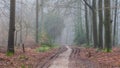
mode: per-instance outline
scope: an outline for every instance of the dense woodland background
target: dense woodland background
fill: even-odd
[[[106,48],[108,52],[114,46],[120,45],[119,44],[119,0],[72,0],[25,0],[11,0],[9,1],[5,0],[1,0],[0,5],[0,10],[1,20],[0,25],[0,45],[4,46],[8,44],[8,49],[14,49],[14,45],[19,45],[27,43],[32,42],[39,44],[46,44],[51,45],[56,44],[63,45],[67,44],[68,45],[80,45],[80,46],[84,44],[84,46],[99,48],[101,49]]]
[[[119,19],[120,17],[120,9],[119,11],[120,5],[120,0],[0,0],[0,68],[16,68],[20,67],[21,68],[44,68],[44,67],[48,68],[53,65],[54,67],[53,61],[61,62],[59,64],[60,66],[64,65],[68,68],[119,68],[120,66],[120,29]],[[59,61],[56,60],[58,59]]]

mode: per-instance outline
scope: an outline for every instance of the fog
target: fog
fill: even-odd
[[[82,33],[81,38],[85,38],[85,32],[86,34],[85,27],[85,21],[84,16],[85,18],[84,9],[84,5],[79,5],[79,0],[44,0],[43,7],[42,5],[43,11],[41,8],[41,4],[40,0],[39,1],[39,35],[39,41],[40,41],[43,29],[44,29],[45,34],[48,39],[52,42],[56,44],[63,45],[71,45],[75,44],[74,39],[75,41],[75,30],[76,30],[81,33]],[[36,0],[16,0],[16,29],[17,35],[14,37],[17,37],[16,41],[18,42],[16,43],[20,43],[21,35],[20,33],[22,32],[22,39],[23,43],[30,41],[31,41],[35,42],[35,38],[36,24]],[[7,0],[0,0],[0,34],[0,45],[7,45],[8,32],[9,18],[9,9],[10,9],[9,5],[9,1]],[[79,28],[75,28],[76,24],[76,22],[79,22]],[[118,31],[118,39],[120,45],[120,38],[119,40],[120,31]],[[19,25],[22,24],[22,27]],[[82,4],[83,4],[82,0],[81,3]],[[118,20],[117,22],[119,22],[119,19]],[[89,23],[91,19],[90,18]],[[90,31],[92,30],[90,29],[89,29]],[[22,29],[21,31],[19,30]],[[119,18],[119,14],[118,17]],[[91,25],[90,23],[89,25]],[[80,16],[82,17],[79,17]],[[57,20],[58,19],[60,20]]]
[[[74,42],[74,24],[72,19],[71,18],[67,18],[64,22],[65,26],[60,37],[58,39],[57,37],[57,41],[56,39],[57,43],[64,45],[70,45],[74,44],[73,40]]]

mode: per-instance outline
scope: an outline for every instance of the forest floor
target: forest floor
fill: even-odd
[[[106,53],[104,52],[99,52],[94,49],[90,48],[74,47],[69,47],[67,46],[65,51],[59,54],[56,59],[55,59],[51,62],[50,63],[48,66],[44,65],[46,66],[41,68],[120,68],[119,65],[120,64],[119,61],[117,62],[114,57],[115,56],[116,56],[116,54],[115,54],[116,52]],[[115,58],[119,60],[119,57]],[[37,67],[40,68],[42,67]],[[116,49],[114,50],[116,51]],[[117,56],[118,55],[119,55],[118,53]]]
[[[22,52],[22,48],[15,48],[16,52],[15,51],[15,55],[9,56],[6,55],[6,51],[5,49],[7,48],[1,47],[0,50],[0,68],[120,68],[120,48],[113,48],[113,51],[110,53],[103,52],[101,51],[97,51],[96,49],[92,48],[88,48],[73,46],[75,47],[70,46],[69,48],[69,46],[56,48],[50,49],[49,51],[43,52],[37,52],[36,49],[37,48],[39,47],[37,46],[33,47],[26,47],[25,49],[25,53]]]
[[[42,62],[44,62],[46,58],[55,53],[58,49],[59,48],[50,49],[49,51],[43,52],[39,52],[38,53],[37,48],[39,48],[39,46],[34,46],[36,47],[27,47],[25,48],[25,52],[24,54],[21,47],[15,47],[15,51],[16,51],[14,55],[8,56],[6,53],[6,48],[5,47],[1,47],[0,50],[0,68],[36,68],[37,64],[37,63]]]

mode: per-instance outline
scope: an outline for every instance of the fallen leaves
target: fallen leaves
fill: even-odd
[[[101,64],[110,65],[114,67],[119,67],[120,65],[120,48],[113,48],[113,52],[109,53],[104,52],[100,51],[96,52],[96,49],[92,48],[82,48],[82,54],[81,52],[83,58],[84,57],[90,59],[90,60]],[[88,57],[88,54],[92,55],[90,56],[92,57]]]
[[[27,53],[23,53],[21,49],[22,48],[16,48],[16,52],[15,55],[9,57],[5,55],[7,54],[4,53],[0,53],[0,68],[22,68],[20,67],[25,66],[26,68],[30,67],[28,68],[33,68],[36,63],[40,61],[42,62],[42,59],[43,61],[46,57],[51,56],[49,55],[55,52],[55,50],[58,50],[56,49],[53,49],[47,52],[37,52],[35,49],[37,48],[31,49],[33,48],[25,48],[26,52]]]

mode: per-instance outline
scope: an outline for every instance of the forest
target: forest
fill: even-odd
[[[120,23],[119,25],[120,19],[120,8],[119,10],[120,4],[120,0],[0,0],[0,68],[120,68],[120,36]]]

